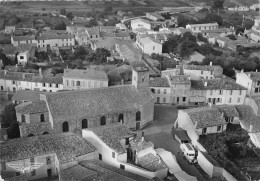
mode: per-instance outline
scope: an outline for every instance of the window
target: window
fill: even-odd
[[[20,59],[24,59],[24,56],[20,56]]]
[[[240,90],[239,95],[242,95],[242,90]]]
[[[145,79],[144,75],[141,80],[143,83]]]
[[[76,86],[80,86],[80,81],[76,81]]]
[[[1,90],[3,90],[3,86],[1,86]]]
[[[160,103],[160,97],[157,97],[157,103]]]
[[[213,71],[212,70],[210,74],[213,75]]]
[[[46,163],[47,165],[51,164],[51,157],[46,157]]]
[[[37,81],[36,83],[35,81],[35,87],[39,86],[38,85]]]
[[[129,145],[129,138],[126,138],[125,141],[125,145]]]
[[[136,113],[136,121],[141,121],[141,112],[139,111],[137,112]]]
[[[115,152],[112,152],[112,158],[115,158]]]
[[[186,97],[183,97],[183,102],[187,101],[186,100]]]
[[[102,154],[99,153],[99,160],[103,161],[102,160]]]
[[[164,96],[163,101],[163,103],[166,103],[166,98]]]
[[[223,94],[223,90],[219,90],[219,94],[222,95]]]
[[[56,84],[56,88],[60,87],[58,86],[60,85]]]
[[[83,119],[82,122],[82,129],[88,128],[88,120],[87,119]]]
[[[68,132],[69,130],[69,126],[68,122],[64,122],[62,125],[62,128],[63,132]]]
[[[258,92],[258,88],[255,88],[255,92]]]
[[[203,74],[203,71],[201,71],[201,74]]]
[[[229,101],[230,104],[232,102],[232,98],[230,98]]]
[[[98,38],[98,35],[96,35],[96,38]]]
[[[102,116],[100,120],[100,125],[103,126],[101,125],[106,125],[106,117],[104,116]]]
[[[232,95],[233,91],[234,90],[230,90],[230,95]]]
[[[260,85],[260,81],[257,81],[257,85]]]
[[[43,87],[47,86],[45,85],[47,84],[43,83]]]
[[[44,132],[43,135],[45,135],[49,134],[49,132]]]
[[[207,130],[207,128],[203,128],[202,130],[202,134],[206,134]]]
[[[35,176],[36,174],[36,170],[35,169],[31,171],[31,176]]]
[[[13,82],[14,85],[15,83],[15,81],[11,81]]]
[[[121,164],[120,165],[120,169],[126,170],[125,169],[125,165]]]
[[[217,102],[221,102],[221,98],[217,98]]]
[[[52,87],[52,84],[50,82],[49,87]]]
[[[26,121],[25,115],[23,113],[22,115],[22,123],[25,123]]]
[[[155,89],[152,88],[151,91],[153,93],[155,93]],[[1,85],[1,87],[2,87],[2,86]]]
[[[41,114],[40,117],[41,122],[44,122],[45,121],[44,114]]]
[[[164,94],[168,93],[167,92],[166,88],[165,90],[164,88]]]
[[[66,80],[66,83],[68,87],[69,85],[69,80]]]
[[[160,94],[160,89],[157,89],[157,94]]]
[[[238,98],[237,102],[240,103],[240,98]]]
[[[209,97],[208,102],[211,102],[211,98],[210,99]]]
[[[124,123],[124,115],[123,114],[119,114],[118,118],[118,122]]]
[[[220,131],[222,127],[221,125],[219,126],[217,126],[217,131]]]

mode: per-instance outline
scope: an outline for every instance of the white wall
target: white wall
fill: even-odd
[[[136,22],[131,21],[131,27],[132,29],[145,28],[149,30],[151,29],[151,27],[150,23],[148,23],[140,21],[135,23]]]
[[[86,79],[81,79],[67,78],[63,78],[63,81],[64,89],[74,90],[81,89],[83,89],[98,88],[103,87],[108,87],[108,80],[102,80]],[[80,86],[77,86],[76,83],[78,81],[80,81]]]

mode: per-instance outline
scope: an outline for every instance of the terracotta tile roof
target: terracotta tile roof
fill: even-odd
[[[102,126],[90,129],[88,129],[98,136],[105,144],[116,152],[119,153],[125,153],[126,151],[126,150],[122,144],[121,145],[120,140],[127,138],[134,137],[135,134],[129,129],[126,125],[117,123],[117,124],[108,125],[106,126]]]
[[[220,69],[222,69],[222,67],[218,65],[208,66],[208,65],[176,65],[176,68],[182,68],[182,66],[183,66],[184,69],[193,70],[197,70],[210,71],[214,71]]]
[[[31,36],[13,36],[13,40],[16,41],[24,41],[31,40],[35,40],[35,36],[33,35]]]
[[[19,105],[15,107],[17,113],[24,114],[30,114],[41,113],[48,112],[48,109],[45,101],[39,100],[40,101],[30,102],[26,102],[22,103]]]
[[[239,117],[239,114],[236,109],[235,106],[225,105],[220,105],[215,107],[221,112],[225,114],[223,115],[226,117]]]
[[[52,127],[50,122],[39,122],[41,123],[29,124],[23,124],[19,125],[20,130],[23,134],[21,135],[37,134],[45,132],[48,132],[49,133],[53,131]]]
[[[12,100],[21,101],[36,101],[40,100],[40,94],[44,94],[44,92],[37,91],[31,90],[17,90],[13,96],[12,95]]]
[[[2,53],[8,56],[9,55],[13,55],[14,57],[17,52],[17,47],[15,47],[11,44],[6,44],[8,45],[2,44],[4,45],[0,45],[0,51],[2,51]]]
[[[131,149],[136,150],[138,152],[146,149],[151,147],[154,148],[154,144],[151,142],[150,141],[148,142],[144,140],[145,141],[142,141],[142,137],[140,136],[137,137],[131,141],[130,140]]]
[[[32,47],[37,45],[34,43],[30,43],[32,44],[19,44],[17,50],[19,52],[23,52],[31,50]]]
[[[141,106],[150,101],[154,99],[149,89],[138,89],[132,85],[124,85],[122,86],[116,86],[100,88],[75,91],[63,92],[59,92],[45,95],[49,109],[53,119],[66,119],[73,118],[76,116],[100,115],[105,114],[112,111],[120,111],[132,109],[138,110]]]
[[[188,76],[180,75],[175,75],[177,76],[171,75],[170,74],[169,79],[172,84],[190,84],[191,82]]]
[[[152,87],[170,87],[168,80],[166,77],[154,77],[156,78],[151,78],[149,81],[149,86]]]
[[[194,127],[197,123],[197,129],[199,128],[203,128],[216,126],[223,125],[227,124],[223,118],[221,113],[218,109],[214,108],[210,108],[204,107],[202,108],[197,108],[182,110],[182,111],[187,113],[190,118],[190,119],[194,125]]]
[[[220,28],[216,29],[206,30],[201,30],[202,33],[222,33],[235,32],[235,30],[231,28]]]
[[[250,132],[250,125],[252,125],[253,126],[251,132],[252,133],[259,133],[260,131],[260,117],[256,115],[251,107],[247,105],[236,105],[235,107],[239,114],[240,118],[240,123],[245,130],[249,132]]]
[[[12,161],[21,160],[33,157],[40,156],[52,153],[56,153],[60,163],[69,161],[73,157],[79,156],[94,152],[96,150],[95,147],[82,137],[71,134],[57,134],[53,135],[45,135],[40,137],[36,137],[24,138],[15,139],[1,143],[0,148],[1,146],[1,153],[0,162],[4,161],[7,162]]]
[[[145,37],[147,38],[143,38],[139,39],[139,42],[144,45],[148,44],[153,43],[161,44],[160,41],[159,41],[155,39],[150,37]]]
[[[88,160],[86,161],[82,161],[78,163],[81,165],[89,169],[97,172],[98,174],[98,178],[103,181],[103,180],[110,181],[149,181],[151,180],[147,178],[136,174],[110,165],[98,160]]]
[[[250,79],[254,81],[259,81],[260,79],[260,72],[245,72],[245,73],[248,77],[250,73]]]
[[[63,77],[66,78],[74,78],[81,79],[98,80],[108,80],[107,74],[103,71],[99,71],[90,69],[86,70],[74,69],[66,69],[65,68]]]
[[[116,37],[115,33],[111,32],[100,32],[100,37],[105,38],[115,38]]]
[[[163,161],[162,160],[159,162],[160,157],[158,156],[154,156],[154,155],[150,153],[138,159],[138,165],[139,165],[143,168],[144,168],[149,171],[154,172],[159,171],[159,170],[167,168],[167,167]]]
[[[191,80],[191,89],[202,90],[245,90],[247,89],[233,81],[226,79],[210,79],[208,80]],[[205,86],[204,82],[207,82],[207,86]]]
[[[138,19],[131,20],[131,24],[143,22],[149,24],[151,23],[147,20],[142,19],[138,18]]]
[[[61,180],[84,180],[90,178],[97,177],[97,172],[91,170],[79,165],[75,165],[75,166],[70,167],[61,171],[60,174]]]
[[[99,34],[99,29],[96,27],[92,27],[94,28],[86,28],[86,30],[89,36]]]
[[[48,33],[42,33],[44,34],[40,34],[40,36],[38,36],[37,35],[36,40],[43,40],[58,39],[70,39],[74,38],[74,35],[70,34],[64,34]]]

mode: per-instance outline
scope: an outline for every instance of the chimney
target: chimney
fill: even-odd
[[[251,76],[250,72],[248,75],[249,79]]]
[[[204,84],[205,87],[207,87],[207,81],[205,81]]]
[[[39,68],[39,74],[41,78],[42,76],[42,70],[43,69]]]
[[[158,158],[158,162],[160,165],[161,161],[160,157],[158,157]]]
[[[242,68],[241,73],[244,73],[244,69],[243,70]]]
[[[253,126],[254,125],[250,124],[249,132],[252,132],[253,130]]]
[[[195,123],[195,128],[197,128],[198,124],[197,120]]]
[[[7,73],[7,70],[4,70],[4,75],[8,74]]]
[[[191,80],[190,76],[188,76],[188,80]]]
[[[142,136],[141,140],[144,141],[144,132],[142,130]]]
[[[256,71],[257,72],[258,72],[257,68]]]
[[[212,66],[212,62],[210,62],[210,66]]]

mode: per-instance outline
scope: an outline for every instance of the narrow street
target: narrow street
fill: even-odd
[[[172,134],[172,128],[175,121],[177,117],[178,110],[177,110],[176,106],[160,105],[155,105],[155,115],[153,124],[152,124],[143,130],[145,134],[145,140],[153,142],[155,146],[155,148],[163,148],[168,151],[170,151],[175,155],[180,166],[187,174],[197,177],[198,181],[206,181],[197,168],[193,165],[189,164],[187,160],[182,157],[182,154],[178,155],[178,152],[180,152],[180,147],[179,143],[175,140]]]

